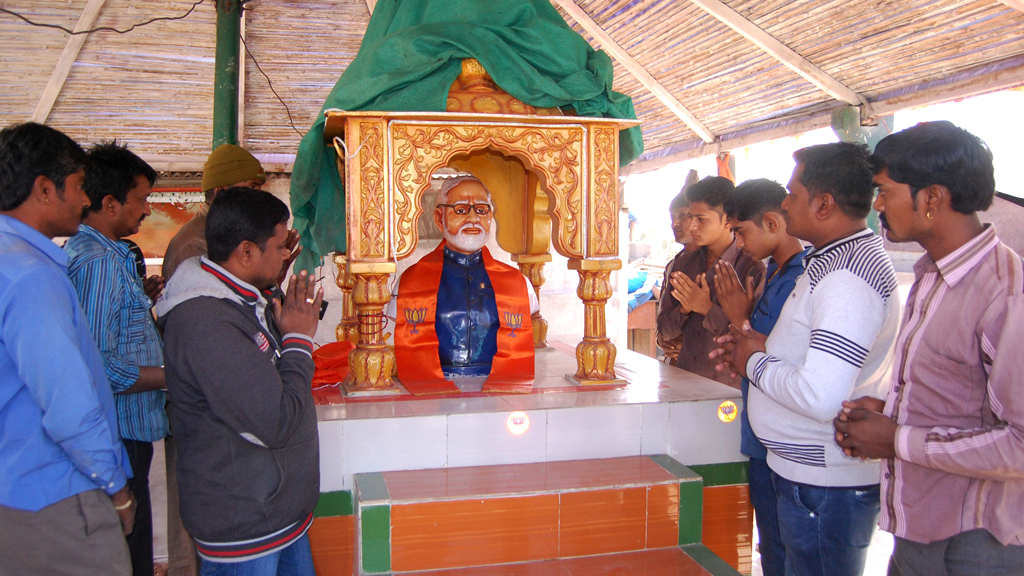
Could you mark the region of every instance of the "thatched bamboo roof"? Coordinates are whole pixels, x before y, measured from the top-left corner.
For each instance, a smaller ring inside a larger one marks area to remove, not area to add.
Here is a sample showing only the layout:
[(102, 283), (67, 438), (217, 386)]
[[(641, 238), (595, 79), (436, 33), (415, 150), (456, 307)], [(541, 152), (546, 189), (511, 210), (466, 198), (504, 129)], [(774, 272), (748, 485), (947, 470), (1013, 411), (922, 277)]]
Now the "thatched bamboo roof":
[[(581, 0), (552, 0), (568, 21), (596, 47), (606, 49), (616, 62), (616, 89), (632, 96), (642, 126), (647, 151), (634, 170), (828, 125), (830, 110), (851, 102), (861, 105), (864, 120), (896, 110), (1024, 84), (1024, 0), (871, 0), (860, 2), (825, 0)], [(117, 137), (166, 170), (198, 170), (209, 151), (212, 132), (215, 19), (213, 0), (207, 0), (183, 20), (157, 22), (123, 35), (98, 31), (87, 36), (45, 120), (85, 143)], [(331, 88), (357, 51), (369, 19), (368, 0), (252, 0), (246, 3), (244, 28), (247, 45), (289, 108), (299, 132), (308, 129)], [(0, 13), (0, 69), (5, 84), (0, 94), (0, 125), (32, 119), (71, 36), (60, 30), (34, 27), (10, 15)], [(292, 128), (286, 111), (250, 58), (245, 58), (242, 142), (270, 164), (287, 170), (301, 137)], [(33, 20), (74, 28), (88, 5), (102, 4), (93, 26), (125, 27), (158, 16), (185, 14), (195, 0), (164, 0), (144, 3), (128, 0), (12, 0), (2, 5)], [(688, 112), (696, 122), (681, 119)]]

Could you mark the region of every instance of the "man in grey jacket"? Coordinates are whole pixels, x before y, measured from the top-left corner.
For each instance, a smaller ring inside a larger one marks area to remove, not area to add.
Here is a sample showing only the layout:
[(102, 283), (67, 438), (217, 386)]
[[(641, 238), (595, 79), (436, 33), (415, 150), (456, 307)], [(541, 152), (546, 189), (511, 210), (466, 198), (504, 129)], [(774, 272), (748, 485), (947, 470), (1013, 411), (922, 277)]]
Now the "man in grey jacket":
[(319, 459), (316, 415), (311, 394), (312, 339), (317, 327), (322, 290), (315, 294), (315, 282), (303, 272), (290, 278), (285, 295), (275, 288), (289, 252), (288, 207), (270, 193), (236, 187), (221, 192), (211, 206), (205, 232), (209, 254), (182, 262), (155, 309), (165, 328), (166, 373), (171, 410), (171, 425), (178, 442), (177, 461), (181, 515), (203, 561), (202, 574), (242, 573), (314, 575), (307, 533), (319, 495)]

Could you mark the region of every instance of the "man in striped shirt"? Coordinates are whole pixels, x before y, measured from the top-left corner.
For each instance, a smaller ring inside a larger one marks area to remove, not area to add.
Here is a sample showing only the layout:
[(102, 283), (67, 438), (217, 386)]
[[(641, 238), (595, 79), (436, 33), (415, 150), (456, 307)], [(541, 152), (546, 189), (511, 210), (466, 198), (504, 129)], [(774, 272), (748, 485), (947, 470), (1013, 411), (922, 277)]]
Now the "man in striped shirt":
[(147, 163), (126, 148), (112, 142), (94, 147), (87, 156), (84, 188), (91, 202), (80, 231), (67, 242), (65, 249), (70, 258), (68, 273), (89, 322), (93, 336), (99, 346), (108, 380), (115, 395), (119, 434), (128, 454), (134, 476), (128, 483), (138, 507), (135, 529), (128, 537), (134, 575), (153, 575), (152, 516), (149, 491), (149, 472), (153, 455), (153, 443), (168, 435), (162, 344), (150, 312), (153, 303), (146, 294), (142, 280), (138, 276), (135, 259), (128, 245), (120, 240), (138, 232), (141, 223), (150, 213), (148, 198), (157, 174)]
[(981, 140), (947, 121), (921, 124), (883, 139), (872, 157), (878, 194), (875, 205), (890, 241), (918, 243), (927, 251), (914, 266), (915, 276), (897, 342), (895, 364), (886, 399), (864, 398), (846, 403), (834, 422), (837, 442), (849, 455), (882, 459), (880, 528), (895, 534), (895, 546), (888, 570), (891, 576), (962, 575), (1024, 575), (1024, 393), (1022, 341), (1024, 337), (1024, 273), (1020, 257), (999, 240), (992, 225), (983, 225), (976, 212), (990, 207), (995, 189), (992, 154)]
[(804, 259), (805, 272), (797, 281), (768, 339), (747, 327), (718, 340), (729, 350), (725, 360), (750, 381), (748, 413), (752, 430), (768, 450), (767, 461), (776, 495), (780, 535), (786, 550), (786, 573), (797, 576), (859, 576), (863, 570), (879, 510), (878, 461), (865, 462), (846, 456), (833, 440), (832, 419), (846, 400), (881, 393), (888, 378), (899, 320), (896, 274), (880, 238), (865, 226), (873, 194), (868, 150), (863, 146), (847, 142), (805, 147), (794, 154), (797, 165), (787, 186), (790, 192), (782, 204), (788, 232), (814, 246)]

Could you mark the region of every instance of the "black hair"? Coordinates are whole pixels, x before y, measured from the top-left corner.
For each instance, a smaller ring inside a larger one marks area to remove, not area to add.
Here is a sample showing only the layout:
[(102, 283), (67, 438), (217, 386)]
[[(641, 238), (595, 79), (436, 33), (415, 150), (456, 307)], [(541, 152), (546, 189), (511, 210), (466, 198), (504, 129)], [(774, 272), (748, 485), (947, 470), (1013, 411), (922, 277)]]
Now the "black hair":
[(870, 161), (875, 174), (887, 169), (889, 178), (896, 182), (909, 185), (916, 205), (916, 194), (921, 189), (934, 184), (942, 185), (950, 191), (952, 210), (967, 215), (986, 210), (991, 206), (995, 192), (993, 156), (986, 144), (978, 137), (948, 121), (924, 122), (890, 135), (879, 142)]
[(793, 154), (794, 160), (804, 168), (800, 181), (812, 196), (822, 193), (831, 194), (840, 210), (849, 218), (865, 219), (870, 212), (874, 194), (874, 187), (872, 181), (873, 172), (869, 162), (870, 154), (866, 145), (846, 142), (838, 142), (807, 147), (798, 150)]
[(85, 178), (84, 189), (91, 202), (89, 211), (99, 211), (102, 207), (102, 201), (105, 196), (109, 195), (122, 204), (126, 202), (128, 193), (135, 188), (137, 176), (145, 176), (151, 186), (156, 182), (157, 173), (151, 166), (134, 153), (128, 150), (126, 145), (119, 144), (115, 141), (95, 145), (89, 150), (85, 166)]
[(724, 204), (731, 196), (735, 190), (735, 186), (732, 181), (726, 178), (718, 176), (708, 176), (693, 184), (685, 189), (686, 197), (689, 204), (696, 202), (703, 202), (711, 208), (724, 213)]
[(734, 222), (751, 221), (760, 227), (765, 214), (769, 212), (781, 212), (781, 205), (787, 194), (783, 186), (772, 180), (762, 178), (745, 181), (735, 188), (734, 192), (726, 202), (724, 208), (729, 219)]
[(0, 211), (11, 211), (22, 205), (31, 194), (36, 178), (44, 176), (54, 183), (59, 194), (62, 198), (66, 178), (83, 168), (87, 155), (76, 142), (62, 132), (38, 123), (29, 122), (10, 126), (0, 131)]
[(222, 263), (228, 260), (236, 248), (244, 241), (250, 241), (264, 250), (269, 239), (274, 236), (276, 227), (280, 224), (287, 222), (290, 214), (286, 204), (268, 192), (242, 187), (232, 187), (218, 193), (212, 204), (207, 217), (205, 236), (208, 247), (208, 256), (212, 262)]

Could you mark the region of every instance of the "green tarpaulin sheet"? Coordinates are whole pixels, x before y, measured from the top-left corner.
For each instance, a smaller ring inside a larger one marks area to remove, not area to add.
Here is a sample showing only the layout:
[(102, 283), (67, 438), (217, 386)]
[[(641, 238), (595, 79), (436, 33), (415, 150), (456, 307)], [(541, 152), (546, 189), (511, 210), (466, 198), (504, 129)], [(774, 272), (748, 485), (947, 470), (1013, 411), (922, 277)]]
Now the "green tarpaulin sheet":
[[(613, 70), (610, 58), (602, 51), (596, 51), (578, 34), (570, 28), (547, 0), (379, 0), (376, 5), (359, 51), (330, 93), (322, 109), (393, 111), (445, 111), (449, 87), (460, 73), (462, 58), (476, 58), (500, 87), (519, 100), (536, 107), (572, 106), (580, 116), (636, 119), (631, 98), (612, 90)], [(344, 192), (334, 160), (334, 149), (323, 141), (324, 119), (322, 113), (301, 141), (294, 166), (290, 191), (295, 228), (300, 232), (304, 249), (296, 267), (312, 271), (328, 253), (347, 249)], [(620, 164), (627, 165), (644, 151), (639, 127), (620, 132)]]

